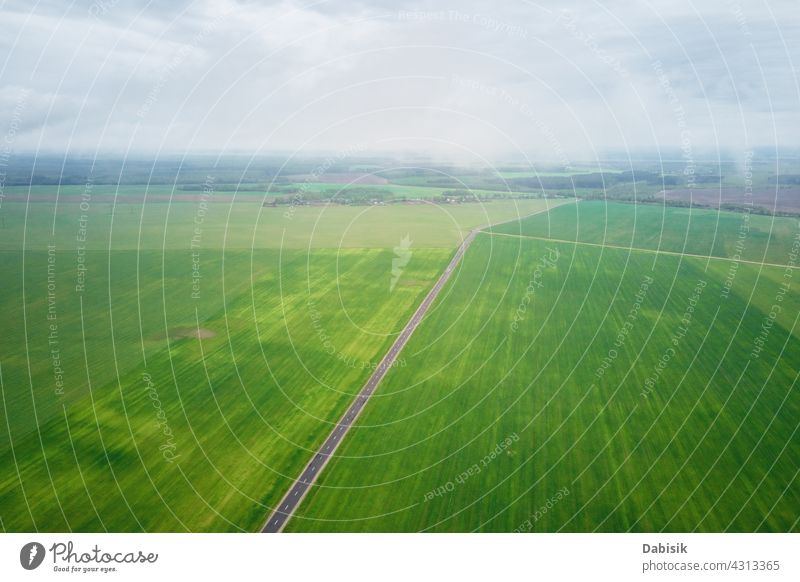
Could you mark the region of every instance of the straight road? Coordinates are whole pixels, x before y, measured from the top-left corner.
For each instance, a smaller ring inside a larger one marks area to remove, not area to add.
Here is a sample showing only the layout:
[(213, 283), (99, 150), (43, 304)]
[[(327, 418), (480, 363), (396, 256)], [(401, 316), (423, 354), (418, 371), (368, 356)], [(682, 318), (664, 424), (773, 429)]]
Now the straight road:
[[(293, 485), (267, 520), (261, 531), (265, 533), (276, 533), (282, 530), (333, 455), (380, 382), (392, 365), (414, 331), (447, 282), (466, 251), (480, 230), (490, 225), (473, 229), (463, 240), (447, 267), (413, 315), (371, 376), (358, 394), (355, 400), (335, 426), (333, 430), (306, 466)], [(548, 207), (533, 214), (550, 211)]]
[(477, 235), (477, 229), (470, 232), (464, 239), (445, 270), (420, 305), (361, 390), (354, 401), (336, 425), (333, 430), (271, 515), (262, 529), (263, 533), (276, 533), (281, 531), (340, 444), (362, 410), (369, 398), (392, 365), (414, 331), (447, 282), (466, 251)]

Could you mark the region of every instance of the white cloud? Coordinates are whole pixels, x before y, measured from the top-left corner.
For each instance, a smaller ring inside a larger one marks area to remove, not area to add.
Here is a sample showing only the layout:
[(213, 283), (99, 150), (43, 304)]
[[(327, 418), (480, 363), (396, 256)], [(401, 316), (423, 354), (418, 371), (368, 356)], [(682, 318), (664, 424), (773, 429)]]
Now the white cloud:
[[(338, 150), (355, 145), (416, 150), (463, 150), (498, 156), (519, 148), (534, 155), (552, 156), (555, 144), (583, 156), (605, 147), (676, 146), (680, 140), (673, 108), (654, 71), (653, 62), (659, 60), (697, 145), (742, 148), (745, 143), (796, 145), (800, 98), (795, 70), (800, 58), (800, 18), (792, 2), (738, 5), (735, 1), (560, 3), (550, 8), (522, 0), (492, 6), (482, 2), (420, 2), (397, 11), (396, 4), (386, 1), (268, 3), (206, 0), (154, 6), (146, 2), (81, 1), (68, 10), (55, 1), (37, 6), (15, 1), (2, 8), (5, 33), (0, 45), (0, 97), (18, 86), (31, 89), (31, 102), (54, 104), (27, 108), (17, 147), (34, 148), (40, 141), (52, 149), (117, 150), (187, 149), (285, 150), (299, 147)], [(455, 77), (476, 82), (472, 87), (452, 82)]]

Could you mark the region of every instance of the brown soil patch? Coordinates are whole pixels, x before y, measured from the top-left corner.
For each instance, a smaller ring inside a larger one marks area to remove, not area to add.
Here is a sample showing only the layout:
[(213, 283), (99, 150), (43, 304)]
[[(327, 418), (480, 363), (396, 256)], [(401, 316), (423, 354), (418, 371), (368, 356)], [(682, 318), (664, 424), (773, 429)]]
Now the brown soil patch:
[(426, 285), (426, 281), (414, 279), (401, 279), (397, 284), (397, 286), (402, 287), (418, 287)]
[(800, 187), (791, 186), (787, 187), (783, 186), (776, 188), (754, 188), (751, 197), (747, 196), (744, 187), (730, 187), (688, 190), (684, 189), (667, 190), (660, 195), (670, 200), (687, 202), (691, 201), (696, 204), (704, 206), (716, 207), (726, 204), (743, 205), (749, 198), (753, 205), (770, 210), (775, 210), (779, 212), (800, 212)]
[(203, 328), (173, 328), (170, 332), (169, 337), (172, 339), (182, 339), (186, 338), (203, 339), (211, 338), (217, 335), (215, 331)]

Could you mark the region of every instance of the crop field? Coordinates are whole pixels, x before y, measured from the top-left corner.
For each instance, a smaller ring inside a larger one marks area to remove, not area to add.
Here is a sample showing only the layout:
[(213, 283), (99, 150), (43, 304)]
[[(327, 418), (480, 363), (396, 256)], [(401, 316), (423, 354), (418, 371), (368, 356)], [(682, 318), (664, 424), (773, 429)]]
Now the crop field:
[(668, 189), (658, 196), (671, 202), (692, 200), (692, 204), (701, 204), (708, 207), (716, 208), (734, 205), (741, 208), (747, 202), (768, 212), (777, 211), (791, 213), (795, 215), (800, 214), (800, 187), (767, 185), (750, 193), (742, 186), (690, 190), (686, 189)]
[(9, 1), (2, 8), (0, 92), (0, 535), (0, 580), (112, 572), (118, 580), (226, 577), (339, 581), (538, 578), (622, 581), (691, 571), (697, 580), (727, 572), (768, 572), (769, 582), (798, 579), (800, 520), (800, 138), (800, 13), (786, 0), (703, 9), (690, 2), (573, 2), (559, 8), (536, 3), (249, 2)]
[[(378, 393), (288, 526), (288, 531), (798, 531), (800, 449), (798, 444), (800, 338), (798, 298), (783, 286), (800, 275), (796, 270), (740, 263), (732, 276), (729, 262), (489, 234), (484, 232), (471, 247), (459, 273), (404, 350), (408, 366), (388, 372)], [(551, 211), (548, 232), (544, 215), (523, 222), (523, 231), (566, 240), (571, 233), (559, 230), (576, 211), (566, 206)], [(669, 219), (661, 237), (673, 246), (684, 238), (680, 221)], [(595, 234), (606, 230), (588, 221), (588, 212), (602, 212), (603, 206), (580, 203), (581, 224)], [(617, 229), (611, 240), (624, 243), (630, 233)], [(629, 207), (609, 208), (610, 216), (624, 216)], [(719, 217), (724, 224), (735, 224), (739, 215)], [(646, 225), (640, 243), (644, 245), (652, 234)], [(650, 207), (636, 209), (637, 218), (651, 211)], [(695, 253), (705, 248), (690, 237)]]
[(469, 181), (461, 182), (457, 180), (461, 178), (455, 178), (457, 182), (451, 187), (446, 188), (424, 185), (406, 184), (404, 179), (396, 183), (384, 184), (371, 184), (367, 186), (356, 184), (350, 186), (339, 183), (293, 183), (284, 188), (306, 189), (310, 192), (326, 193), (335, 199), (347, 198), (353, 190), (357, 191), (361, 188), (365, 188), (369, 191), (389, 198), (428, 199), (442, 196), (445, 191), (459, 189), (473, 197), (485, 197), (512, 194), (511, 189), (501, 190), (490, 190), (479, 188), (473, 188), (469, 186)]
[[(0, 262), (6, 274), (0, 299), (4, 333), (0, 338), (3, 429), (0, 433), (0, 459), (5, 470), (0, 483), (0, 516), (4, 528), (14, 531), (255, 531), (377, 364), (469, 229), (546, 208), (546, 200), (446, 206), (329, 207), (263, 208), (259, 205), (214, 203), (201, 210), (200, 204), (92, 205), (88, 211), (73, 203), (27, 205), (5, 201), (0, 239)], [(409, 259), (394, 281), (393, 261), (406, 235)]]
[[(329, 182), (310, 180), (306, 182), (267, 181), (257, 184), (213, 184), (215, 198), (219, 200), (247, 202), (268, 202), (277, 197), (291, 197), (298, 193), (306, 198), (321, 196), (339, 201), (357, 194), (363, 195), (367, 200), (371, 196), (387, 200), (396, 199), (435, 199), (442, 196), (445, 191), (455, 188), (464, 190), (472, 197), (494, 197), (512, 194), (512, 187), (485, 189), (470, 186), (477, 176), (453, 177), (454, 183), (447, 187), (428, 185), (429, 178), (421, 179), (401, 179), (391, 183)], [(95, 202), (128, 204), (132, 203), (178, 201), (191, 197), (198, 198), (204, 194), (203, 184), (161, 185), (145, 185), (126, 184), (122, 185), (97, 185), (90, 188), (91, 197)], [(25, 202), (30, 198), (33, 203), (62, 201), (67, 202), (78, 200), (88, 191), (85, 185), (64, 185), (57, 188), (49, 185), (10, 186), (5, 189), (5, 197), (11, 202)], [(542, 173), (538, 176), (567, 176), (575, 174)], [(523, 172), (509, 177), (530, 177), (530, 173)]]
[(568, 171), (538, 171), (522, 170), (498, 171), (497, 176), (508, 179), (513, 178), (518, 178), (557, 177), (565, 177), (589, 174), (597, 172), (608, 173), (620, 173), (620, 170), (596, 167), (589, 167), (585, 168), (578, 168)]
[[(712, 254), (781, 265), (791, 260), (798, 223), (794, 219), (750, 216), (744, 247), (737, 249), (743, 214), (560, 200), (506, 200), (475, 204), (306, 205), (273, 207), (226, 199), (79, 204), (77, 191), (54, 202), (51, 190), (30, 203), (4, 200), (0, 228), (0, 263), (7, 276), (0, 297), (5, 332), (0, 339), (0, 407), (5, 426), (0, 432), (0, 520), (8, 531), (257, 531), (343, 413), (470, 230), (501, 222), (480, 235), (287, 528), (291, 531), (650, 531), (797, 531), (797, 399), (794, 388), (800, 362), (797, 298), (780, 290), (794, 270), (668, 253)], [(397, 257), (408, 251), (398, 274)]]
[(78, 235), (86, 239), (80, 243), (88, 250), (187, 249), (192, 243), (199, 225), (201, 232), (194, 246), (209, 249), (295, 248), (394, 248), (407, 235), (415, 248), (454, 248), (469, 230), (484, 225), (512, 220), (565, 203), (570, 200), (531, 200), (493, 200), (487, 203), (443, 204), (426, 203), (359, 206), (315, 205), (266, 207), (248, 202), (199, 202), (127, 204), (92, 204), (84, 211), (78, 203), (56, 203), (40, 202), (31, 204), (3, 201), (0, 231), (0, 250), (46, 250), (50, 243), (67, 250), (76, 250)]
[[(188, 252), (112, 252), (108, 274), (109, 255), (94, 251), (89, 264), (93, 271), (91, 290), (78, 296), (70, 292), (71, 255), (57, 255), (57, 318), (48, 320), (46, 252), (27, 252), (26, 307), (12, 301), (23, 290), (3, 299), (3, 317), (8, 324), (2, 351), (17, 355), (2, 362), (3, 416), (9, 423), (0, 443), (3, 466), (16, 469), (5, 474), (0, 490), (4, 527), (16, 530), (146, 531), (254, 530), (307, 459), (308, 452), (350, 400), (354, 388), (364, 381), (372, 366), (449, 256), (447, 249), (417, 250), (397, 287), (389, 293), (388, 267), (393, 257), (391, 250), (327, 251), (204, 252), (200, 299), (192, 299), (192, 265)], [(63, 370), (63, 388), (54, 383), (55, 365)], [(18, 258), (6, 252), (4, 269)], [(50, 357), (52, 348), (59, 350), (57, 362)], [(50, 326), (57, 324), (54, 344)]]
[(580, 242), (728, 258), (737, 257), (742, 260), (780, 264), (786, 264), (794, 239), (800, 231), (800, 221), (796, 218), (778, 217), (700, 209), (585, 201), (575, 205), (564, 206), (547, 213), (497, 227), (494, 232), (499, 233), (566, 240)]

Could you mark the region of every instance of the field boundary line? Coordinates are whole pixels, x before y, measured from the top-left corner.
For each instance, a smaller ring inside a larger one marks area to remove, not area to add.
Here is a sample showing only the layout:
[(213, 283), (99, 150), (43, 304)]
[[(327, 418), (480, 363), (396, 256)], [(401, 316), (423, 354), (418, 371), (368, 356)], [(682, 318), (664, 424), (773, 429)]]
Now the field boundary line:
[[(490, 224), (473, 228), (462, 240), (451, 260), (382, 359), (376, 369), (366, 382), (328, 436), (311, 458), (277, 505), (270, 513), (260, 529), (261, 533), (280, 533), (291, 518), (332, 457), (363, 410), (368, 400), (392, 365), (458, 265), (466, 251), (482, 229), (497, 225)], [(524, 216), (501, 222), (497, 224), (519, 220), (538, 214), (547, 212), (551, 209), (549, 205), (544, 208)]]
[(674, 251), (659, 250), (608, 244), (586, 242), (535, 236), (531, 235), (520, 235), (483, 230), (482, 232), (490, 236), (501, 236), (536, 240), (567, 244), (604, 248), (615, 250), (622, 250), (632, 252), (638, 252), (654, 254), (662, 254), (671, 256), (684, 257), (712, 260), (717, 260), (750, 264), (758, 266), (775, 267), (787, 269), (800, 269), (800, 265), (792, 265), (763, 262), (725, 257), (687, 253), (682, 253)]

